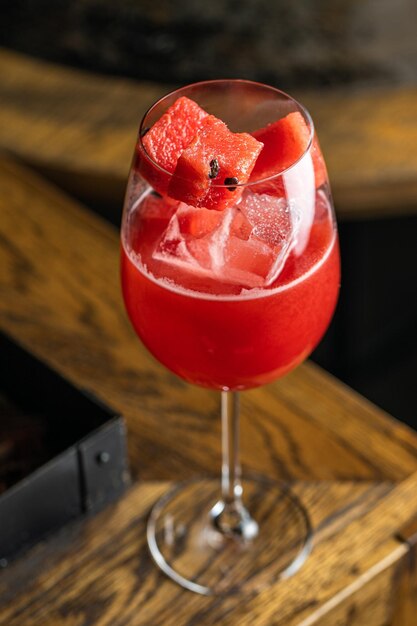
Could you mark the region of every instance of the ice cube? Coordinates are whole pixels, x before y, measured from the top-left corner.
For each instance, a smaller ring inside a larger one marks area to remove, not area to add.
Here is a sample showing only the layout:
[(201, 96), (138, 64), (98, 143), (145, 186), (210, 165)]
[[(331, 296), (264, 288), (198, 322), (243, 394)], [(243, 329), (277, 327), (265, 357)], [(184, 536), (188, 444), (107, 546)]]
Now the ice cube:
[(308, 242), (312, 225), (314, 220), (315, 206), (315, 179), (313, 163), (310, 151), (307, 151), (304, 155), (295, 165), (287, 170), (283, 175), (283, 179), (286, 196), (290, 212), (293, 232), (293, 242), (292, 247), (296, 255), (299, 256), (304, 252)]
[(214, 236), (191, 241), (188, 242), (188, 248), (192, 253), (194, 258), (198, 260), (200, 266), (211, 270), (211, 277), (224, 283), (240, 285), (250, 288), (261, 287), (265, 284), (265, 279), (275, 259), (274, 250), (267, 244), (258, 239), (244, 239), (232, 234), (224, 239), (224, 233), (217, 232)]
[(273, 253), (273, 258), (264, 281), (265, 286), (272, 284), (279, 276), (291, 251), (295, 244), (295, 232), (293, 224), (293, 217), (290, 204), (285, 198), (273, 196), (266, 194), (256, 194), (248, 190), (244, 195), (240, 204), (239, 208), (252, 226), (250, 238), (260, 240), (269, 245)]
[[(155, 259), (168, 263), (174, 266), (199, 272), (200, 265), (196, 258), (192, 255), (187, 246), (187, 234), (184, 234), (181, 230), (180, 218), (186, 212), (187, 206), (181, 203), (177, 210), (173, 215), (153, 255)], [(201, 267), (202, 271), (205, 268)]]
[(239, 205), (240, 210), (251, 225), (251, 235), (273, 245), (280, 245), (291, 236), (292, 225), (289, 205), (285, 199), (267, 194), (257, 194), (247, 190), (244, 194)]
[(291, 242), (291, 221), (285, 202), (280, 202), (277, 206), (277, 199), (270, 196), (263, 198), (248, 198), (246, 192), (244, 210), (240, 207), (232, 207), (221, 212), (191, 207), (181, 203), (171, 219), (153, 255), (157, 260), (182, 269), (196, 276), (210, 277), (215, 280), (248, 288), (261, 287), (271, 284), (275, 280), (282, 268), (288, 255)]
[(235, 236), (231, 236), (227, 243), (225, 251), (226, 263), (223, 271), (228, 274), (229, 280), (248, 287), (261, 287), (266, 284), (266, 280), (275, 262), (275, 254), (274, 250), (271, 246), (257, 238), (251, 238), (244, 240)]
[(211, 265), (214, 272), (218, 274), (226, 263), (226, 246), (230, 237), (231, 227), (237, 212), (235, 208), (232, 207), (223, 211), (223, 215), (219, 225), (209, 237), (209, 251), (211, 259)]
[(236, 218), (237, 211), (233, 208), (221, 212), (188, 206), (184, 203), (180, 203), (179, 207), (173, 215), (153, 255), (155, 259), (186, 269), (195, 274), (217, 278), (226, 261), (224, 256), (226, 243), (229, 237), (232, 224)]

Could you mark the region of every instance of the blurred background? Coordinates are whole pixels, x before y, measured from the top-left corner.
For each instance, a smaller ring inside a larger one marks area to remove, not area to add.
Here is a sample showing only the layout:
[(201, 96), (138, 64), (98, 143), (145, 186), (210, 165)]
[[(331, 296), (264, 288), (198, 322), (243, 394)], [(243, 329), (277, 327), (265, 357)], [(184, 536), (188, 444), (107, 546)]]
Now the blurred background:
[(307, 105), (315, 120), (332, 183), (340, 229), (343, 269), (341, 297), (335, 320), (313, 359), (387, 411), (417, 428), (416, 394), (417, 354), (417, 250), (417, 3), (413, 0), (211, 0), (207, 2), (156, 0), (20, 0), (0, 2), (0, 148), (29, 164), (115, 224), (119, 224), (123, 193), (138, 121), (152, 101), (174, 86), (207, 78), (240, 77), (269, 83), (295, 95)]
[(284, 89), (330, 87), (351, 85), (368, 87), (380, 84), (408, 82), (416, 78), (416, 36), (417, 10), (415, 0), (302, 0), (292, 1), (248, 0), (212, 0), (202, 3), (191, 0), (120, 0), (116, 3), (109, 0), (16, 0), (2, 3), (3, 44), (48, 59), (96, 71), (167, 83), (186, 83), (202, 79), (237, 76), (281, 85)]

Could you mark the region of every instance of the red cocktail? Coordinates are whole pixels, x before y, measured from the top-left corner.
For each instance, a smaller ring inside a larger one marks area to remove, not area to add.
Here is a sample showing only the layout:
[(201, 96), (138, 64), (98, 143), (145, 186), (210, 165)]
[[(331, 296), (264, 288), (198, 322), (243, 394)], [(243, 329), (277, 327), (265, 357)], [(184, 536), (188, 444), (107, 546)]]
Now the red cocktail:
[[(214, 488), (207, 484), (199, 517), (185, 510), (184, 503), (202, 491), (193, 485), (155, 507), (147, 534), (153, 556), (162, 569), (179, 583), (202, 594), (246, 587), (257, 588), (266, 582), (254, 565), (263, 549), (270, 551), (272, 559), (267, 561), (270, 580), (291, 569), (306, 549), (309, 527), (304, 510), (295, 499), (267, 481), (248, 481), (247, 492), (253, 507), (244, 507), (237, 452), (237, 391), (261, 385), (286, 374), (310, 354), (326, 330), (336, 305), (340, 276), (338, 240), (326, 171), (309, 115), (298, 103), (275, 89), (245, 81), (212, 81), (187, 87), (159, 101), (144, 117), (129, 181), (122, 230), (122, 285), (127, 312), (138, 335), (153, 355), (170, 370), (191, 383), (222, 390), (224, 437), (221, 499), (206, 511)], [(166, 520), (176, 528), (195, 537), (183, 550), (175, 554), (166, 542)], [(277, 509), (263, 523), (260, 533), (253, 508), (259, 507), (259, 499), (272, 502), (278, 492), (281, 499)], [(271, 547), (267, 535), (277, 522), (282, 522), (279, 546)], [(242, 575), (236, 565), (237, 552), (247, 561)], [(199, 523), (201, 528), (197, 544), (195, 534)], [(175, 115), (189, 117), (176, 122)]]
[(339, 281), (339, 257), (337, 239), (330, 208), (323, 205), (320, 197), (316, 217), (312, 226), (308, 244), (302, 256), (290, 255), (281, 273), (271, 286), (235, 293), (240, 287), (194, 276), (191, 269), (166, 267), (151, 256), (168, 226), (169, 218), (140, 218), (140, 214), (133, 216), (122, 251), (122, 281), (126, 307), (135, 330), (147, 347), (160, 362), (187, 381), (217, 389), (245, 389), (269, 382), (286, 373), (306, 358), (317, 344), (326, 329), (336, 303)]

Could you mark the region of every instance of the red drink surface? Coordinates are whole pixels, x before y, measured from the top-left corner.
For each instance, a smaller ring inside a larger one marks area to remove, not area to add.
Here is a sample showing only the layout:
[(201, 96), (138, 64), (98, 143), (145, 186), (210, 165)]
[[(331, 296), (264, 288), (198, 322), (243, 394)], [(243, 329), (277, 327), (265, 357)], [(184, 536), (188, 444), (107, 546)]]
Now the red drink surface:
[(167, 205), (168, 217), (154, 216), (150, 219), (140, 216), (140, 208), (130, 214), (128, 227), (124, 229), (121, 264), (122, 286), (126, 308), (135, 330), (148, 349), (161, 363), (187, 381), (214, 389), (245, 389), (265, 384), (287, 373), (308, 356), (324, 334), (335, 308), (339, 288), (340, 266), (338, 242), (330, 208), (324, 211), (317, 208), (306, 249), (300, 257), (291, 253), (276, 281), (268, 287), (247, 289), (205, 277), (197, 277), (178, 267), (170, 267), (152, 257), (153, 252), (166, 228), (174, 206)]

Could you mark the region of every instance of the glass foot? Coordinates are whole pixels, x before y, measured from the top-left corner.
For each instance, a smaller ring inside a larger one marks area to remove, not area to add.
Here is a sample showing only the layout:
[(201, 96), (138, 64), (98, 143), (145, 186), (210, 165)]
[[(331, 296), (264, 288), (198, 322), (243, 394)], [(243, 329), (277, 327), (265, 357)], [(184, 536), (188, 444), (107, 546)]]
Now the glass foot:
[(244, 505), (249, 513), (254, 532), (232, 533), (221, 533), (217, 522), (219, 507), (219, 482), (213, 479), (197, 480), (181, 484), (162, 497), (152, 509), (148, 523), (147, 535), (150, 552), (157, 565), (172, 579), (185, 588), (204, 595), (259, 591), (282, 578), (291, 576), (300, 568), (311, 550), (311, 527), (307, 512), (295, 496), (283, 485), (265, 478), (256, 477), (243, 480)]

